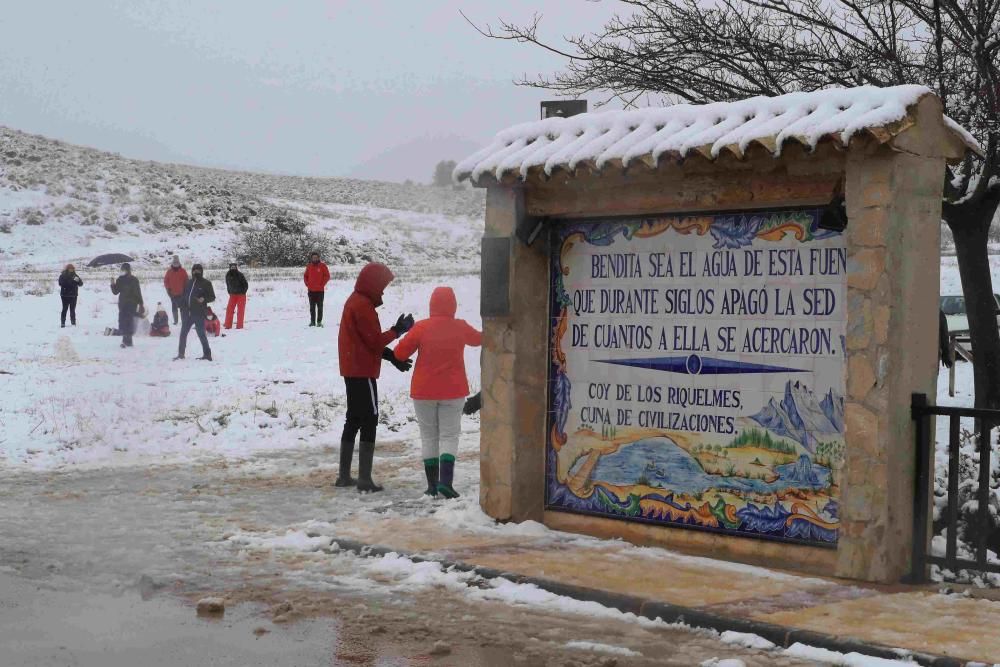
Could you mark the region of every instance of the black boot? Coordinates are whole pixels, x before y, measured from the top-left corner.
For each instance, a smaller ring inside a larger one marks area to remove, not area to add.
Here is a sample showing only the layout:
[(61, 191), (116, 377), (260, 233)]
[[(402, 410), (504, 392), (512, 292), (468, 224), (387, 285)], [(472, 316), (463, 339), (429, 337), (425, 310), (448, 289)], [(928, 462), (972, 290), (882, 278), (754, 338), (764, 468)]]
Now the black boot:
[(458, 498), (459, 495), (452, 486), (454, 473), (455, 457), (449, 454), (442, 454), (440, 458), (440, 479), (437, 487), (440, 494), (448, 499)]
[(357, 485), (357, 480), (350, 475), (354, 448), (354, 440), (350, 441), (342, 441), (340, 451), (340, 459), (338, 476), (334, 484), (335, 487), (352, 487)]
[(362, 441), (359, 445), (359, 476), (357, 484), (357, 488), (359, 492), (379, 492), (383, 490), (382, 486), (376, 484), (371, 478), (374, 453), (375, 443)]
[(424, 459), (425, 472), (428, 485), (424, 494), (433, 497), (437, 497), (438, 493), (439, 465), (437, 458)]

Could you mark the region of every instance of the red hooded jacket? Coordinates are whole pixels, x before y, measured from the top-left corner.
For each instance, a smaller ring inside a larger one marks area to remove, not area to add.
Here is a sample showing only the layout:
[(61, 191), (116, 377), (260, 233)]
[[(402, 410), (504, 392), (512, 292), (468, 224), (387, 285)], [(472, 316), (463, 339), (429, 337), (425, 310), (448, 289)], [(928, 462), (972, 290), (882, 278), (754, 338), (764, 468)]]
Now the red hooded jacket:
[(170, 266), (167, 270), (164, 276), (164, 285), (166, 289), (171, 296), (180, 296), (183, 292), (186, 284), (189, 278), (188, 274), (184, 268), (180, 267), (176, 268)]
[(322, 262), (315, 264), (309, 262), (306, 267), (304, 274), (304, 282), (309, 292), (320, 292), (325, 291), (325, 287), (330, 278), (329, 270), (326, 264)]
[(394, 330), (382, 331), (376, 307), (382, 305), (382, 294), (395, 275), (382, 263), (370, 263), (361, 270), (357, 279), (354, 291), (348, 298), (344, 306), (338, 336), (340, 372), (343, 377), (378, 378), (380, 374), (382, 353), (386, 345), (398, 336)]
[(393, 351), (399, 360), (407, 359), (417, 351), (418, 354), (411, 383), (411, 398), (418, 400), (449, 400), (467, 397), (469, 390), (464, 361), (464, 347), (481, 345), (481, 333), (465, 321), (455, 318), (457, 303), (453, 290), (448, 287), (436, 287), (430, 299), (430, 317), (416, 323)]

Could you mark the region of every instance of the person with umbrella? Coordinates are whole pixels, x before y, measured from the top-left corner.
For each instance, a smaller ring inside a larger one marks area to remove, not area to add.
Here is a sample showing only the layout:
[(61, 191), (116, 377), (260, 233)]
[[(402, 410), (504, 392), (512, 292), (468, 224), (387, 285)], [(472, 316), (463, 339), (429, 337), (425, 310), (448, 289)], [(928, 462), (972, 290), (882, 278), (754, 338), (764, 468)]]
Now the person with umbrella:
[(118, 329), (122, 336), (121, 348), (132, 347), (136, 316), (143, 307), (143, 300), (139, 281), (131, 272), (130, 264), (126, 262), (121, 265), (121, 272), (118, 278), (112, 280), (110, 285), (112, 294), (118, 295), (119, 323)]
[(200, 360), (212, 361), (212, 355), (206, 333), (205, 324), (206, 315), (208, 311), (208, 304), (215, 300), (214, 289), (211, 282), (205, 278), (202, 264), (193, 264), (191, 273), (191, 277), (187, 282), (181, 295), (180, 303), (182, 324), (179, 336), (179, 342), (178, 355), (173, 360), (185, 359), (186, 342), (190, 329), (194, 327), (202, 346), (203, 354)]
[(76, 326), (76, 306), (79, 287), (83, 285), (82, 279), (77, 275), (73, 264), (67, 264), (64, 270), (59, 276), (58, 281), (62, 303), (61, 320), (61, 327), (65, 329), (67, 311), (69, 311), (72, 326)]

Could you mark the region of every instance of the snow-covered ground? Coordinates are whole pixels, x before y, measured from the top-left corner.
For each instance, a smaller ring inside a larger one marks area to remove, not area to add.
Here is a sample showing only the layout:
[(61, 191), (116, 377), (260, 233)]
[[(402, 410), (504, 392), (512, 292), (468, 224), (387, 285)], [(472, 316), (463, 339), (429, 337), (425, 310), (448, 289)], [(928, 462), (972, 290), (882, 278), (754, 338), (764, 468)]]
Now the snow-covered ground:
[[(256, 451), (329, 446), (339, 443), (345, 393), (339, 373), (336, 345), (340, 308), (354, 286), (351, 276), (331, 281), (325, 298), (325, 328), (309, 328), (305, 288), (296, 269), (287, 278), (273, 277), (276, 272), (247, 272), (251, 283), (246, 328), (210, 340), (215, 362), (199, 362), (200, 346), (194, 333), (190, 334), (188, 360), (174, 362), (180, 328), (174, 326), (170, 338), (138, 337), (134, 349), (119, 349), (120, 339), (103, 335), (105, 328), (117, 326), (116, 298), (109, 291), (110, 270), (85, 270), (77, 309), (78, 327), (59, 328), (59, 293), (27, 294), (53, 285), (56, 275), (42, 275), (50, 284), (0, 282), (0, 321), (4, 329), (0, 344), (0, 428), (0, 456), (8, 464), (47, 468), (69, 464), (113, 465), (138, 462), (174, 462), (210, 456), (245, 457)], [(386, 329), (401, 312), (412, 312), (418, 319), (427, 315), (429, 295), (438, 283), (454, 286), (459, 300), (459, 315), (478, 327), (478, 278), (453, 276), (439, 280), (426, 277), (398, 278), (387, 292), (382, 315)], [(408, 394), (408, 378), (387, 364), (380, 379), (382, 436), (412, 442), (417, 431)], [(159, 274), (140, 274), (146, 305), (167, 302)], [(479, 350), (467, 348), (467, 366), (472, 384), (479, 385)], [(226, 303), (224, 281), (211, 273), (219, 298), (214, 308), (221, 316)]]

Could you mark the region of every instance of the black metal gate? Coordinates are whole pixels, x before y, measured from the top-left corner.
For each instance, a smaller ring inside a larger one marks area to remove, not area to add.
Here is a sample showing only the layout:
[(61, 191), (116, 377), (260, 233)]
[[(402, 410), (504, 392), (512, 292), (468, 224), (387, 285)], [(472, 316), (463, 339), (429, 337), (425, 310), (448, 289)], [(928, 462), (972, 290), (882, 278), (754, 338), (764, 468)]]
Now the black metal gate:
[[(917, 464), (911, 580), (915, 583), (927, 581), (927, 566), (934, 565), (956, 572), (960, 570), (1000, 573), (1000, 563), (988, 557), (990, 538), (995, 529), (990, 516), (991, 498), (991, 464), (994, 442), (993, 430), (1000, 426), (1000, 410), (935, 406), (929, 404), (925, 394), (913, 394), (911, 411), (915, 423)], [(936, 440), (932, 417), (948, 419), (948, 463), (946, 481), (946, 507), (933, 522), (935, 534), (943, 530), (946, 536), (944, 554), (932, 553), (928, 531), (933, 504), (933, 478)], [(970, 484), (971, 479), (964, 480), (966, 501), (975, 500), (976, 508), (962, 512), (962, 443), (969, 443), (978, 455), (978, 470), (975, 476), (976, 484)], [(965, 536), (963, 553), (959, 553), (959, 531)]]

